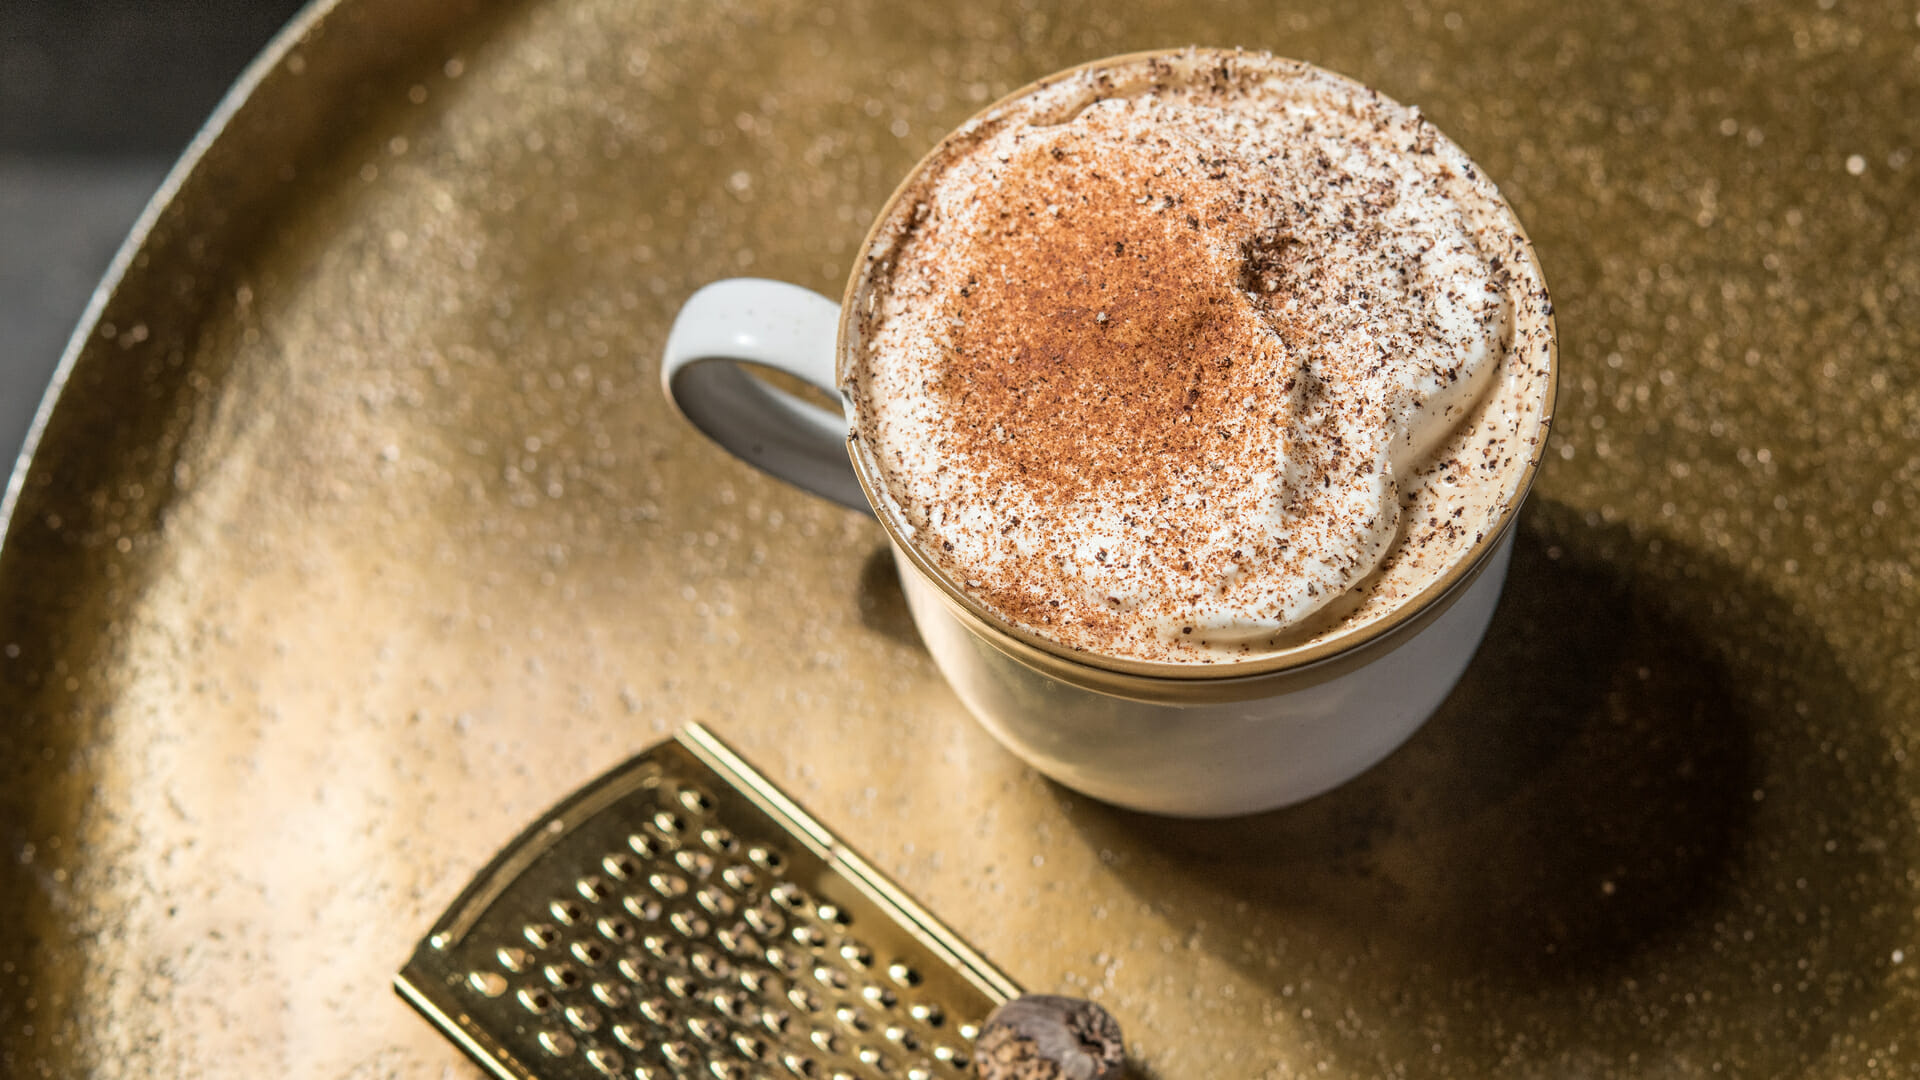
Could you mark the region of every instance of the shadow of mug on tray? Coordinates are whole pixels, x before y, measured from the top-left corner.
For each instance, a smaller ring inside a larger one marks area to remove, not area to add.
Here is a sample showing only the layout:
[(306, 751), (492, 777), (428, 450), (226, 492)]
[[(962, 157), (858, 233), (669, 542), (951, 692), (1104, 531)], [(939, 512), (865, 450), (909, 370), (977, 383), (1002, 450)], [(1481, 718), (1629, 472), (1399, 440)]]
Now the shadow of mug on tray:
[[(1738, 1051), (1738, 1073), (1751, 1076), (1873, 1076), (1834, 1052), (1866, 1024), (1902, 1025), (1898, 1000), (1911, 960), (1912, 872), (1920, 849), (1901, 772), (1903, 717), (1883, 712), (1812, 617), (1761, 574), (1658, 530), (1632, 529), (1539, 497), (1521, 514), (1508, 586), (1483, 648), (1430, 724), (1367, 775), (1302, 805), (1231, 821), (1190, 822), (1133, 814), (1058, 792), (1056, 802), (1082, 845), (1097, 852), (1129, 899), (1105, 906), (1152, 913), (1152, 927), (1261, 986), (1251, 1001), (1285, 1000), (1298, 1044), (1322, 1049), (1336, 1075), (1379, 1075), (1397, 1053), (1453, 1075), (1664, 1075)], [(1881, 1056), (1891, 1076), (1907, 1063)]]
[(1335, 74), (1262, 54), (1182, 49), (1100, 60), (1019, 89), (945, 138), (893, 193), (872, 228), (842, 303), (782, 282), (734, 278), (696, 291), (679, 313), (665, 348), (661, 378), (672, 403), (701, 432), (754, 466), (848, 507), (874, 513), (888, 533), (910, 614), (938, 667), (976, 717), (1013, 752), (1058, 782), (1118, 806), (1183, 817), (1243, 814), (1298, 802), (1356, 776), (1409, 738), (1457, 682), (1491, 620), (1512, 551), (1512, 525), (1544, 448), (1558, 367), (1550, 304), (1526, 235), (1492, 184), (1420, 115)]

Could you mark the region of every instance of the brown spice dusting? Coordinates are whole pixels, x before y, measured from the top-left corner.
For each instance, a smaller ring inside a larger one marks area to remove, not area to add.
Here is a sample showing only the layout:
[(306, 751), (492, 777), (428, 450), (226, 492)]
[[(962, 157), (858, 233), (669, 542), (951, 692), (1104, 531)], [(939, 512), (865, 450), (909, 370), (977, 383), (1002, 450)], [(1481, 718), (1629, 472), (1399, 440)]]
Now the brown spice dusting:
[[(1542, 289), (1529, 250), (1492, 189), (1418, 115), (1301, 64), (1235, 54), (1190, 65), (1151, 60), (1144, 73), (1094, 72), (993, 114), (955, 135), (914, 189), (867, 295), (849, 391), (866, 438), (855, 450), (889, 463), (887, 490), (905, 527), (941, 553), (949, 574), (989, 608), (1077, 647), (1150, 659), (1228, 660), (1359, 617), (1377, 617), (1466, 550), (1464, 522), (1491, 527), (1503, 512), (1505, 485), (1536, 452), (1549, 347)], [(1466, 231), (1421, 231), (1436, 210), (1465, 199)], [(1274, 98), (1312, 105), (1281, 138)], [(1460, 459), (1478, 457), (1489, 479), (1467, 482)]]
[(1256, 314), (1226, 284), (1211, 280), (1203, 251), (1156, 216), (1131, 213), (1146, 176), (1124, 164), (1096, 176), (1032, 168), (1008, 176), (994, 198), (1022, 210), (1072, 200), (1071, 208), (1007, 229), (991, 246), (980, 245), (993, 265), (973, 268), (982, 283), (954, 304), (959, 325), (937, 386), (954, 412), (975, 419), (958, 450), (982, 471), (1024, 470), (1029, 484), (1045, 489), (1042, 501), (1071, 500), (1108, 481), (1129, 480), (1172, 488), (1181, 472), (1207, 457), (1249, 389), (1247, 380), (1208, 360), (1261, 336)]

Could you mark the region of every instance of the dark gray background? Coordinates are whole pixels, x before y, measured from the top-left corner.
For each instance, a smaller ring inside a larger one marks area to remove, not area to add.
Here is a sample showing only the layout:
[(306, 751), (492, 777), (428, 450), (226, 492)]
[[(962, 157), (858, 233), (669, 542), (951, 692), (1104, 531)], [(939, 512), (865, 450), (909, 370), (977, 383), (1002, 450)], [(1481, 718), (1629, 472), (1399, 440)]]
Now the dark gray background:
[(176, 158), (247, 63), (302, 5), (301, 0), (0, 0), (0, 475), (9, 472), (56, 362), (115, 250)]

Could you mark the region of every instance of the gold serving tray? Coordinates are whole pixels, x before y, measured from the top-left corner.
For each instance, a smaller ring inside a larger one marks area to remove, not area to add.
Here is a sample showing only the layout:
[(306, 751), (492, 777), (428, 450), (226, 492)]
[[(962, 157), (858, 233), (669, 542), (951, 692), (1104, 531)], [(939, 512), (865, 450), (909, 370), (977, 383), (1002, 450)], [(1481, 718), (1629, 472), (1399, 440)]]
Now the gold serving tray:
[[(443, 1076), (472, 1068), (388, 990), (389, 976), (499, 845), (568, 792), (691, 720), (704, 720), (1025, 986), (1096, 997), (1123, 1021), (1143, 1077), (1910, 1077), (1920, 1068), (1920, 367), (1920, 33), (1910, 4), (1401, 3), (851, 4), (349, 0), (314, 5), (255, 66), (168, 183), (95, 299), (13, 488), (0, 565), (0, 1076)], [(1303, 806), (1238, 822), (1181, 824), (1115, 812), (1046, 783), (998, 748), (948, 693), (910, 628), (877, 525), (752, 474), (670, 416), (653, 367), (673, 311), (699, 283), (737, 273), (785, 278), (837, 295), (871, 215), (914, 159), (981, 103), (1036, 76), (1095, 56), (1193, 41), (1264, 48), (1325, 64), (1420, 105), (1499, 181), (1533, 234), (1558, 302), (1564, 368), (1554, 443), (1523, 521), (1503, 609), (1459, 692), (1411, 744), (1356, 782)]]

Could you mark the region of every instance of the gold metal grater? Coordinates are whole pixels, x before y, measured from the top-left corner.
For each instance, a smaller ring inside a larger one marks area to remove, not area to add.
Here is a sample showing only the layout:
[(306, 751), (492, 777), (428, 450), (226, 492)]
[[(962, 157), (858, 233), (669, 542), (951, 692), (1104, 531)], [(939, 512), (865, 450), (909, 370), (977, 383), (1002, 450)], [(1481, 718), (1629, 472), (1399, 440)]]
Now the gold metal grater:
[(399, 993), (492, 1074), (510, 1080), (620, 1077), (743, 1080), (762, 1078), (951, 1080), (966, 1076), (976, 1027), (994, 1006), (1021, 993), (1019, 987), (701, 726), (689, 723), (673, 740), (652, 747), (564, 800), (494, 858), (417, 947), (394, 983)]

